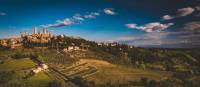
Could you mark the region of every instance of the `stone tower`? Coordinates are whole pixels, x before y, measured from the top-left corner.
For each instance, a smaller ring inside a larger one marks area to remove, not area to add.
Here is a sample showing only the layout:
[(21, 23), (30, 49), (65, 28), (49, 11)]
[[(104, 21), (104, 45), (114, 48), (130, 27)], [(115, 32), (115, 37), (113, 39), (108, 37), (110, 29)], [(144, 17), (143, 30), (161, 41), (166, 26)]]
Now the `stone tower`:
[(45, 27), (43, 27), (43, 34), (46, 34), (47, 32)]
[(38, 28), (36, 27), (34, 27), (34, 34), (38, 34)]

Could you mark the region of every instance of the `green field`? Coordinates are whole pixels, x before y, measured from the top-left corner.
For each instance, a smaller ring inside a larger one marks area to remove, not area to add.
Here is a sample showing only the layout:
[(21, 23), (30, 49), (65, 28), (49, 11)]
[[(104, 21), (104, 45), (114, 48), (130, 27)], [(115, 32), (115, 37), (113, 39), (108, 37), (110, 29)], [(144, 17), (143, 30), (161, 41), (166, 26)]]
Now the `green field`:
[(52, 79), (45, 74), (44, 72), (41, 72), (31, 77), (26, 81), (29, 86), (34, 87), (47, 87), (48, 85), (48, 83), (52, 82)]
[(35, 67), (36, 64), (31, 60), (28, 58), (25, 58), (21, 59), (11, 60), (4, 62), (6, 63), (0, 64), (0, 71), (5, 71), (14, 70), (29, 69)]
[(31, 60), (28, 58), (25, 58), (21, 59), (14, 59), (7, 61), (2, 64), (0, 64), (0, 80), (1, 82), (0, 87), (3, 86), (9, 86), (7, 87), (11, 86), (12, 87), (13, 85), (19, 87), (45, 87), (49, 84), (48, 83), (52, 81), (52, 79), (47, 76), (44, 72), (41, 72), (32, 76), (28, 77), (27, 77), (30, 73), (32, 68), (34, 68), (36, 64)]

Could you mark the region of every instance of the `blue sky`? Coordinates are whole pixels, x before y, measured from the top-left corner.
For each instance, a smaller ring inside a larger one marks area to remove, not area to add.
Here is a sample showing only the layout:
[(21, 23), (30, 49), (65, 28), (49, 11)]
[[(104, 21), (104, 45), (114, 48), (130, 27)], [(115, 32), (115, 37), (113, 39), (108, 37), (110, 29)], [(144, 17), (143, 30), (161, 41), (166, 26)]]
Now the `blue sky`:
[(55, 34), (63, 34), (71, 36), (79, 36), (89, 40), (102, 41), (115, 41), (132, 45), (146, 47), (154, 47), (152, 46), (161, 47), (195, 47), (199, 46), (200, 42), (197, 41), (200, 37), (199, 33), (200, 29), (200, 4), (199, 6), (200, 1), (196, 0), (139, 0), (141, 1), (135, 0), (0, 0), (0, 38), (11, 37), (9, 36), (17, 35), (21, 32), (25, 31), (32, 32), (34, 26), (42, 27), (47, 27), (47, 29)]

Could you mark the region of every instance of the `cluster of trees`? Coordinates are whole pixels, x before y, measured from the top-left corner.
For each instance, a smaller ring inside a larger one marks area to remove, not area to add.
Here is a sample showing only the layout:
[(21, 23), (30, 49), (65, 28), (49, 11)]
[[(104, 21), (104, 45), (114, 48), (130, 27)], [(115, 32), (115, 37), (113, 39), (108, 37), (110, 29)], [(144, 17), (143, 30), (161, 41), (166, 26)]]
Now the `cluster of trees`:
[(19, 71), (10, 70), (12, 71), (7, 70), (9, 71), (0, 71), (0, 87), (27, 87), (27, 85), (25, 83), (26, 79), (25, 78), (26, 75), (27, 77), (28, 73), (23, 73)]
[(0, 72), (0, 84), (3, 84), (8, 82), (8, 81), (12, 79), (14, 72), (12, 71), (8, 72), (4, 71), (5, 72)]
[[(80, 77), (77, 77), (72, 80), (73, 83), (77, 84), (77, 86), (82, 87), (199, 87), (200, 85), (198, 83), (200, 80), (200, 78), (197, 78), (199, 79), (195, 81), (183, 80), (176, 78), (171, 78), (158, 81), (156, 80), (151, 80), (147, 78), (142, 77), (140, 80), (128, 81), (130, 82), (124, 83), (112, 83), (112, 81), (108, 81), (107, 83), (103, 84), (97, 84), (93, 81), (88, 81)], [(58, 81), (54, 81), (54, 82), (49, 83), (49, 87), (66, 87), (67, 85), (68, 84), (64, 84)], [(71, 84), (70, 87), (73, 87)]]

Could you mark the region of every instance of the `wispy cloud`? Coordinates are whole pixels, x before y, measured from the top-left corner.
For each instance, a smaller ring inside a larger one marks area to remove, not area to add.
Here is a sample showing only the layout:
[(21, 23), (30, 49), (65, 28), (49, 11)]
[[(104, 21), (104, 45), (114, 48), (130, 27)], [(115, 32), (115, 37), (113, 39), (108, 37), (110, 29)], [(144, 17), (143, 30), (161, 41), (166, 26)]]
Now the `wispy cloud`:
[(73, 17), (73, 19), (81, 21), (84, 21), (84, 18), (79, 14), (75, 14)]
[(100, 13), (96, 12), (92, 12), (92, 13), (85, 15), (84, 14), (84, 18), (91, 19), (93, 19), (97, 17), (98, 16), (100, 16)]
[(8, 15), (4, 12), (0, 12), (0, 16), (3, 16)]
[(162, 20), (169, 20), (174, 19), (174, 17), (169, 15), (164, 15), (162, 18)]
[(86, 21), (88, 19), (95, 19), (96, 17), (101, 15), (101, 13), (104, 13), (110, 15), (115, 15), (116, 14), (113, 10), (113, 8), (107, 8), (102, 11), (91, 12), (86, 14), (76, 14), (73, 16), (69, 18), (67, 18), (63, 20), (59, 20), (54, 23), (45, 25), (42, 26), (47, 27), (55, 27), (53, 28), (58, 27), (68, 26), (76, 24), (82, 24), (82, 22)]
[[(166, 24), (162, 24), (158, 22), (156, 23), (150, 23), (143, 26), (137, 26), (137, 24), (126, 24), (126, 26), (133, 29), (137, 29), (145, 31), (149, 31), (147, 30), (150, 29), (150, 32), (135, 36), (129, 36), (118, 38), (116, 41), (120, 43), (123, 43), (132, 45), (142, 47), (179, 47), (183, 48), (190, 47), (200, 47), (200, 22), (198, 21), (187, 22), (183, 27), (181, 27), (179, 31), (173, 31), (175, 32), (170, 31), (157, 32), (151, 32), (152, 30), (152, 28), (156, 27), (155, 30), (157, 30), (157, 27), (159, 31), (162, 30), (164, 30), (169, 27), (173, 25), (173, 22), (171, 25), (170, 23)], [(164, 28), (162, 29), (161, 28), (162, 26)]]
[(117, 13), (115, 13), (113, 8), (105, 8), (104, 11), (105, 14), (111, 15), (115, 15)]
[(58, 27), (69, 26), (75, 24), (79, 24), (86, 20), (86, 19), (97, 18), (95, 17), (100, 15), (101, 14), (96, 12), (92, 12), (88, 15), (81, 16), (83, 15), (80, 14), (76, 14), (70, 18), (67, 18), (63, 20), (58, 20), (54, 23), (45, 25), (42, 26), (49, 28), (51, 27), (54, 28)]
[(137, 24), (131, 23), (130, 24), (126, 24), (126, 26), (129, 28), (133, 28), (131, 29), (137, 28)]
[(193, 22), (186, 23), (184, 27), (183, 28), (184, 30), (189, 31), (200, 31), (200, 22), (198, 21), (191, 21)]
[(196, 6), (195, 8), (197, 12), (198, 13), (194, 16), (199, 17), (200, 17), (200, 6)]
[(138, 25), (133, 23), (127, 24), (126, 25), (128, 28), (141, 30), (147, 32), (157, 32), (162, 31), (168, 28), (173, 25), (175, 25), (173, 23), (163, 24), (162, 24), (159, 22), (151, 22), (153, 23), (149, 23), (142, 26), (138, 26)]
[(62, 20), (57, 20), (56, 23), (45, 25), (43, 26), (46, 27), (57, 27), (68, 26), (73, 24), (73, 21), (71, 19), (67, 18), (65, 19), (61, 21)]
[(186, 16), (192, 14), (195, 10), (195, 8), (189, 7), (185, 7), (187, 8), (182, 8), (177, 10), (178, 16)]
[(192, 14), (196, 11), (199, 11), (200, 9), (200, 7), (197, 6), (197, 7), (192, 8), (194, 7), (188, 7), (177, 9), (176, 15), (175, 16), (167, 15), (162, 16), (162, 20), (170, 20), (178, 17), (182, 17), (187, 16)]
[(195, 9), (198, 11), (200, 11), (200, 6), (196, 6)]

